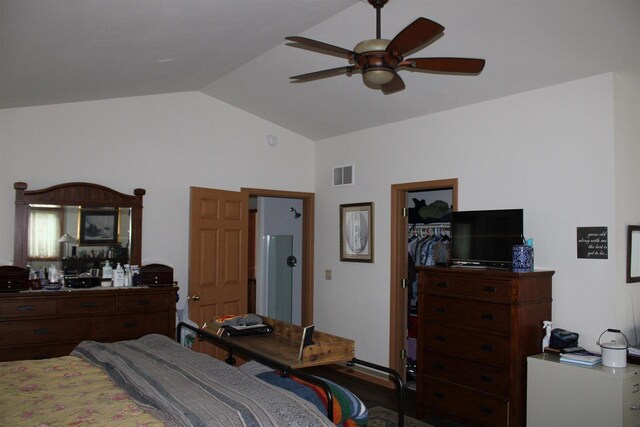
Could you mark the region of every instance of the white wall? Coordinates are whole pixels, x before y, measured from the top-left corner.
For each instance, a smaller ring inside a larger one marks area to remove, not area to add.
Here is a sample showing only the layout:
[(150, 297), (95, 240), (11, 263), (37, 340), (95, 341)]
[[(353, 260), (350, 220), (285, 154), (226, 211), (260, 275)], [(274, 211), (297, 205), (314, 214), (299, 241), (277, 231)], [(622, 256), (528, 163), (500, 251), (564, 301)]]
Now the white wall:
[[(38, 189), (65, 182), (78, 181), (93, 182), (111, 187), (123, 193), (132, 194), (134, 188), (144, 188), (147, 192), (144, 198), (142, 255), (143, 263), (160, 262), (173, 266), (176, 278), (181, 286), (179, 308), (186, 300), (188, 269), (188, 230), (189, 186), (198, 186), (238, 191), (242, 187), (312, 192), (314, 187), (313, 164), (314, 149), (312, 141), (200, 93), (190, 92), (162, 95), (0, 110), (0, 265), (13, 259), (14, 206), (15, 195), (12, 184), (17, 181), (27, 182), (30, 189)], [(266, 143), (268, 133), (279, 137), (278, 145), (270, 148)]]
[[(626, 325), (625, 332), (632, 343), (637, 344), (640, 338), (640, 331), (637, 327), (640, 321), (640, 287), (638, 283), (626, 284), (626, 229), (628, 225), (636, 225), (640, 224), (640, 158), (640, 69), (614, 74), (614, 131), (616, 167), (615, 172), (615, 194), (616, 220), (619, 225), (616, 229), (617, 237), (616, 251), (619, 255), (616, 260), (616, 311), (615, 324)], [(634, 320), (629, 325), (628, 319)]]
[[(390, 184), (450, 178), (459, 178), (459, 210), (525, 208), (525, 236), (535, 238), (535, 268), (555, 269), (553, 293), (553, 325), (580, 332), (582, 345), (594, 349), (597, 336), (608, 327), (628, 328), (632, 323), (629, 313), (619, 314), (616, 302), (623, 299), (620, 282), (621, 230), (625, 225), (617, 222), (615, 184), (629, 178), (631, 166), (617, 176), (616, 165), (631, 148), (629, 142), (614, 149), (613, 92), (613, 74), (607, 74), (329, 139), (316, 144), (316, 227), (324, 231), (316, 235), (315, 286), (315, 324), (320, 329), (355, 339), (358, 357), (385, 364), (388, 360), (390, 249)], [(338, 249), (338, 204), (373, 201), (375, 205), (376, 261), (372, 264), (340, 263)], [(609, 260), (576, 259), (576, 228), (580, 226), (609, 226)], [(336, 188), (331, 187), (331, 167), (350, 163), (356, 164), (355, 186)], [(333, 280), (325, 281), (322, 271), (333, 269)]]

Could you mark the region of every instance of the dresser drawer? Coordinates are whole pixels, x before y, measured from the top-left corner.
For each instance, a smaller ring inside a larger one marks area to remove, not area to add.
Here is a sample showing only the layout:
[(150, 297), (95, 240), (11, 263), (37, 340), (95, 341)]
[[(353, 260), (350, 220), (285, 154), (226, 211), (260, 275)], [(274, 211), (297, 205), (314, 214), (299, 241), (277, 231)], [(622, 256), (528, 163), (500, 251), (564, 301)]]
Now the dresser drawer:
[(119, 312), (150, 312), (164, 310), (169, 306), (171, 299), (171, 295), (167, 293), (162, 294), (154, 293), (146, 294), (124, 295), (119, 297), (117, 307)]
[(90, 319), (90, 339), (111, 342), (120, 340), (135, 339), (151, 333), (157, 333), (165, 335), (169, 335), (170, 331), (170, 323), (175, 324), (175, 315), (170, 312), (159, 312), (161, 313), (139, 314), (128, 314), (108, 316), (95, 316)]
[(442, 381), (429, 377), (421, 376), (420, 380), (424, 381), (425, 401), (428, 408), (432, 408), (434, 412), (454, 415), (458, 419), (462, 419), (471, 425), (486, 427), (508, 426), (508, 414), (509, 404), (507, 400), (496, 397), (464, 387)]
[(499, 301), (506, 302), (510, 301), (513, 290), (511, 282), (507, 280), (487, 279), (474, 280), (470, 279), (434, 275), (428, 277), (426, 284), (426, 289), (427, 293), (437, 295), (448, 295), (472, 298), (488, 299), (494, 301)]
[(17, 321), (0, 322), (0, 346), (27, 344), (40, 344), (52, 342), (60, 342), (86, 339), (87, 323), (84, 318), (52, 318), (50, 319), (33, 319)]
[(114, 313), (116, 306), (116, 295), (83, 295), (81, 296), (73, 296), (64, 298), (60, 298), (60, 314), (97, 314)]
[(426, 301), (424, 315), (427, 322), (436, 322), (459, 326), (465, 326), (508, 335), (510, 332), (510, 305), (459, 299), (430, 295), (424, 299)]
[(0, 297), (0, 313), (3, 319), (10, 318), (24, 318), (31, 317), (55, 315), (57, 311), (57, 299), (53, 298), (45, 298), (11, 299), (6, 300)]
[(466, 330), (458, 328), (444, 326), (437, 324), (429, 324), (425, 326), (424, 345), (427, 350), (445, 354), (473, 361), (490, 364), (491, 365), (501, 367), (508, 365), (510, 352), (510, 341), (508, 337)]
[(436, 353), (430, 352), (424, 352), (423, 358), (419, 360), (418, 367), (418, 374), (425, 373), (438, 379), (444, 380), (503, 397), (507, 397), (509, 393), (509, 377), (508, 370), (504, 368), (498, 368), (487, 365)]

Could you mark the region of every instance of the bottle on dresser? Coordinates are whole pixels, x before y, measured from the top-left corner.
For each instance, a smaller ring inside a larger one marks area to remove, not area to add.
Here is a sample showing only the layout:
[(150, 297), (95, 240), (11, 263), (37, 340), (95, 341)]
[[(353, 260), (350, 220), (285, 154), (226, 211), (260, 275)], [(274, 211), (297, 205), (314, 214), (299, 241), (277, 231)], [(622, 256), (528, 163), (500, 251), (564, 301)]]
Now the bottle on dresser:
[(105, 264), (102, 269), (102, 275), (101, 286), (104, 287), (112, 287), (113, 269), (110, 264), (109, 261), (105, 261)]
[(124, 287), (124, 270), (120, 264), (118, 262), (116, 267), (113, 271), (113, 286), (116, 287)]

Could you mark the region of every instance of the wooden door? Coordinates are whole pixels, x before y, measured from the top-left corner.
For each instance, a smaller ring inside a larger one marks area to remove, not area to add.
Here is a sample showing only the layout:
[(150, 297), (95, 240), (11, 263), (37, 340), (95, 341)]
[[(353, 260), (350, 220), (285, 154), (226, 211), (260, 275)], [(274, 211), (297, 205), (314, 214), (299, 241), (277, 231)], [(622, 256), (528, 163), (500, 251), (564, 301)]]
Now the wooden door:
[[(191, 187), (190, 200), (189, 280), (189, 317), (200, 326), (211, 321), (214, 316), (225, 314), (238, 314), (247, 312), (247, 264), (248, 198), (246, 193)], [(194, 350), (213, 354), (213, 345), (195, 342)]]

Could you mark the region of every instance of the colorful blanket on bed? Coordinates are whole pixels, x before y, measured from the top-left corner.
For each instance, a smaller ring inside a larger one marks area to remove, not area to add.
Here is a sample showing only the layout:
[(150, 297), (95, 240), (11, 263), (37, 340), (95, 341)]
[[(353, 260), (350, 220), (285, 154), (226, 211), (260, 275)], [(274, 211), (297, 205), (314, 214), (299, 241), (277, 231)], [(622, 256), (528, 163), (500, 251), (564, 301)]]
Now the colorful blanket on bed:
[(160, 335), (148, 335), (137, 340), (106, 344), (89, 341), (81, 342), (73, 353), (104, 369), (113, 381), (124, 390), (144, 409), (171, 426), (240, 426), (244, 427), (259, 426), (334, 426), (316, 407), (294, 395), (260, 380), (232, 366), (203, 354), (197, 353), (182, 347), (168, 338)]
[[(321, 387), (293, 376), (283, 377), (279, 372), (254, 361), (243, 364), (240, 369), (257, 377), (262, 380), (291, 392), (312, 403), (325, 414), (328, 405), (326, 394)], [(346, 427), (367, 426), (368, 412), (366, 407), (360, 399), (344, 387), (324, 378), (318, 378), (326, 383), (331, 391), (333, 399), (333, 422), (338, 426)]]

